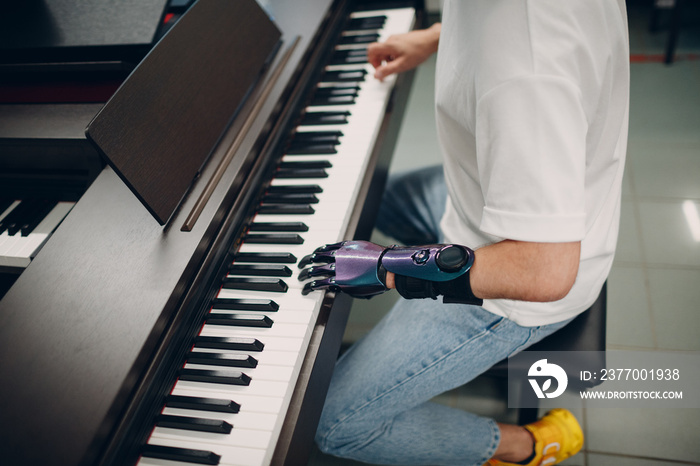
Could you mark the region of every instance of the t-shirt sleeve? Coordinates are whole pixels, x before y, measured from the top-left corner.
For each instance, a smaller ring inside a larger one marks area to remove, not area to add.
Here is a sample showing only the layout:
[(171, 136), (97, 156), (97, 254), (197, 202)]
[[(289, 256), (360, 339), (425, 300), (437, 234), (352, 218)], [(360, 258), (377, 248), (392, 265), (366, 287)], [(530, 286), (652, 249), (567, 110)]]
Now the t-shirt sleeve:
[(477, 103), (476, 134), (477, 156), (481, 184), (485, 203), (480, 228), (486, 233), (507, 239), (538, 242), (564, 242), (581, 240), (585, 235), (585, 181), (587, 120), (583, 109), (580, 90), (568, 79), (549, 76), (530, 76), (505, 82), (483, 95)]

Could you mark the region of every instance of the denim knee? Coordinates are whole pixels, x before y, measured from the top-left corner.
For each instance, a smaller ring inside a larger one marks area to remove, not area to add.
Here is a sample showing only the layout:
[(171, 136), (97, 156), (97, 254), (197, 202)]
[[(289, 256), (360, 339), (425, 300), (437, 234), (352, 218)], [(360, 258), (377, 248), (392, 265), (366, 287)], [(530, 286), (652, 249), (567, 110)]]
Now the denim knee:
[(325, 453), (336, 456), (346, 456), (355, 449), (362, 446), (374, 437), (373, 433), (382, 426), (367, 426), (366, 423), (354, 422), (355, 417), (349, 414), (349, 410), (344, 407), (335, 406), (333, 403), (327, 403), (324, 407), (318, 426), (316, 433), (315, 440), (320, 450)]
[(316, 432), (315, 440), (320, 450), (327, 454), (338, 456), (347, 442), (338, 440), (343, 436), (343, 427), (339, 423), (337, 414), (339, 414), (338, 410), (333, 408), (332, 403), (327, 403), (324, 407)]

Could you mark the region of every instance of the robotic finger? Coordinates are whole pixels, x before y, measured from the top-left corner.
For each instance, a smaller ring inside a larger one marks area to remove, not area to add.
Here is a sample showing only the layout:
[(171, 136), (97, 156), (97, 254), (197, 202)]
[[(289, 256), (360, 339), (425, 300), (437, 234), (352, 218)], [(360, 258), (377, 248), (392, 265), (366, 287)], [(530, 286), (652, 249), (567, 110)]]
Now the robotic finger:
[(335, 273), (336, 263), (329, 263), (324, 265), (310, 267), (302, 270), (297, 278), (301, 281), (303, 281), (313, 277), (318, 277), (322, 276), (329, 277), (334, 277)]
[(313, 291), (322, 290), (327, 290), (336, 291), (340, 288), (336, 285), (334, 276), (320, 280), (314, 280), (305, 284), (304, 288), (302, 290), (302, 295), (307, 295)]
[(299, 268), (303, 268), (312, 263), (330, 263), (335, 261), (335, 253), (342, 247), (345, 242), (338, 242), (340, 243), (329, 244), (316, 248), (313, 253), (303, 257), (299, 263)]

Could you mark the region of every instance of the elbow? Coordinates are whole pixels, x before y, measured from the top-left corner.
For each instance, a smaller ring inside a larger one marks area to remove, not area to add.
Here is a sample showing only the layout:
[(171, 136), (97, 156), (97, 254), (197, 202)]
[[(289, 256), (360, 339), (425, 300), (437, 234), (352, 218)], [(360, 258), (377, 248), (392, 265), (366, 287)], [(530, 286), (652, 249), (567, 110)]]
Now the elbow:
[(580, 243), (569, 243), (565, 245), (558, 245), (550, 250), (555, 254), (544, 254), (545, 264), (539, 264), (542, 266), (536, 268), (537, 272), (533, 273), (532, 278), (532, 284), (528, 287), (530, 294), (526, 300), (536, 302), (552, 302), (560, 300), (566, 297), (574, 286), (578, 273), (580, 257)]
[(534, 302), (551, 302), (558, 301), (566, 297), (573, 287), (575, 280), (575, 273), (572, 277), (567, 275), (566, 277), (558, 276), (543, 277), (542, 279), (537, 280), (532, 292), (533, 293), (524, 300)]

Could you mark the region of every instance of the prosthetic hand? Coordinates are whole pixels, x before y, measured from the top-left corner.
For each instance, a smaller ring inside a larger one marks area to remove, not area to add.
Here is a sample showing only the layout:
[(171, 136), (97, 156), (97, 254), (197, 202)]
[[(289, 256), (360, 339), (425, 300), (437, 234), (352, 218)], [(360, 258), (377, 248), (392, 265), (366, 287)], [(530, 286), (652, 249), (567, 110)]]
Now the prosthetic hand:
[(482, 301), (474, 296), (469, 285), (468, 272), (474, 261), (474, 252), (466, 247), (452, 244), (386, 248), (367, 241), (345, 241), (320, 247), (300, 261), (299, 267), (303, 268), (312, 264), (319, 264), (304, 269), (299, 275), (299, 280), (314, 279), (305, 285), (302, 291), (304, 295), (316, 290), (329, 289), (335, 291), (342, 291), (356, 297), (368, 298), (386, 291), (386, 272), (394, 272), (397, 291), (406, 299), (429, 297), (433, 299), (442, 294), (447, 302), (460, 302), (480, 305)]

